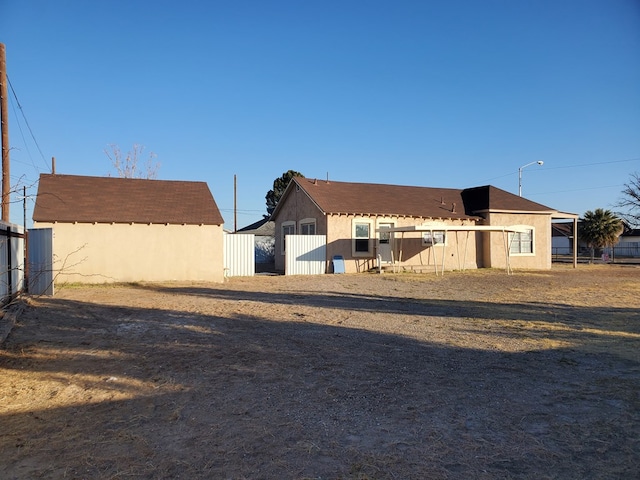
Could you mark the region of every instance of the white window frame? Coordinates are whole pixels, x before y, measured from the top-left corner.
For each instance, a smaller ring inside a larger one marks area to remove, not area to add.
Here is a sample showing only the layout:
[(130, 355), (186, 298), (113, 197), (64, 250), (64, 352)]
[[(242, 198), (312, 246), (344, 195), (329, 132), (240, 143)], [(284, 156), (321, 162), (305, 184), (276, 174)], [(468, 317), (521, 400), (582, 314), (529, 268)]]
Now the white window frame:
[[(446, 230), (440, 230), (434, 229), (429, 231), (423, 231), (422, 238), (422, 246), (427, 246), (442, 247), (447, 245), (448, 241), (448, 236)], [(442, 242), (437, 239), (442, 238)], [(437, 240), (435, 241), (434, 243), (433, 239)]]
[[(376, 237), (372, 237), (374, 223), (372, 219), (361, 218), (363, 219), (354, 219), (352, 222), (352, 257), (374, 257), (373, 247), (373, 243), (372, 239)], [(367, 251), (357, 251), (356, 247), (358, 240), (363, 240), (363, 237), (356, 237), (357, 227), (360, 225), (368, 225), (368, 235), (367, 239), (368, 243)]]
[[(521, 228), (526, 229), (530, 235), (530, 240), (527, 240), (526, 243), (530, 244), (531, 251), (529, 253), (528, 251), (522, 252), (522, 246), (524, 242), (521, 238), (522, 232), (509, 232), (508, 238), (509, 246), (509, 256), (535, 256), (535, 229), (531, 226), (522, 225), (517, 227)], [(514, 245), (518, 245), (517, 251), (513, 250)]]
[[(306, 219), (302, 219), (299, 223), (299, 229), (300, 235), (313, 235), (317, 234), (317, 230), (316, 219), (314, 218), (304, 218)], [(313, 225), (313, 233), (304, 233), (304, 228)]]
[[(281, 224), (281, 254), (285, 255), (286, 241), (286, 235), (296, 234), (296, 222), (294, 221), (286, 221)], [(285, 228), (291, 228), (292, 226), (293, 232), (291, 233), (286, 233), (285, 235)]]

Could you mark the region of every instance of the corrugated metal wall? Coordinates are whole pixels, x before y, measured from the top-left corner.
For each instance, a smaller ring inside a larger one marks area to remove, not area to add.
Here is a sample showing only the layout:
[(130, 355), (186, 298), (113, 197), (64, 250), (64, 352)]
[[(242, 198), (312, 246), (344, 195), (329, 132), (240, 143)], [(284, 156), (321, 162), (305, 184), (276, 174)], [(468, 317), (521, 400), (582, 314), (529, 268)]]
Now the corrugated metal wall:
[(285, 275), (313, 275), (326, 273), (326, 235), (287, 235), (286, 240), (285, 265)]
[(28, 255), (29, 261), (29, 293), (36, 295), (54, 295), (53, 248), (53, 229), (49, 228), (29, 229)]
[(23, 290), (24, 286), (24, 229), (20, 226), (9, 224), (3, 222), (0, 226), (0, 297), (3, 301)]
[(226, 277), (243, 276), (253, 276), (255, 273), (255, 245), (254, 234), (228, 234), (224, 233), (224, 268)]

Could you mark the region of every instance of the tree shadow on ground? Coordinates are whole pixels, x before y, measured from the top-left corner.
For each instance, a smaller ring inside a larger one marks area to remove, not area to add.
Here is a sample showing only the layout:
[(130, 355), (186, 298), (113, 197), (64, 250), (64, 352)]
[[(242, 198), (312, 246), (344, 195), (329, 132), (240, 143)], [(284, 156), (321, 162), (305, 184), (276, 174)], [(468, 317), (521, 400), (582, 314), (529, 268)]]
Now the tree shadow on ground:
[[(50, 477), (107, 478), (128, 475), (143, 478), (499, 478), (605, 478), (634, 476), (640, 467), (640, 362), (610, 353), (594, 354), (575, 348), (512, 353), (449, 346), (402, 336), (318, 323), (275, 321), (256, 315), (211, 316), (182, 311), (109, 306), (57, 299), (42, 299), (38, 307), (27, 311), (0, 354), (0, 367), (5, 374), (33, 372), (60, 396), (65, 389), (116, 395), (99, 401), (79, 394), (73, 404), (29, 409), (7, 402), (11, 386), (4, 384), (4, 411), (0, 411), (4, 431), (0, 445), (8, 478)], [(513, 319), (516, 307), (535, 319), (539, 308), (524, 304), (508, 308), (480, 302), (398, 301), (390, 297), (373, 297), (366, 311), (423, 316), (456, 316)], [(331, 292), (296, 296), (206, 289), (186, 289), (191, 294), (217, 299), (357, 309), (362, 300)], [(585, 312), (568, 309), (562, 322)]]

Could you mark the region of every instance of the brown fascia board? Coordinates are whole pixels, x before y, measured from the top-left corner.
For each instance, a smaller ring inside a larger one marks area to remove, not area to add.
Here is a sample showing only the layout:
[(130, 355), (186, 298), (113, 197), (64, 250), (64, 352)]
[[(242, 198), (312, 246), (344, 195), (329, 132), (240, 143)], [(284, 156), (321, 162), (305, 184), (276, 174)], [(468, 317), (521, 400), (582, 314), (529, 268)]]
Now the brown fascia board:
[(557, 212), (554, 210), (530, 210), (532, 211), (524, 210), (518, 210), (496, 209), (486, 209), (482, 210), (477, 210), (473, 213), (483, 214), (481, 213), (494, 213), (517, 214), (527, 214), (548, 215), (552, 215)]

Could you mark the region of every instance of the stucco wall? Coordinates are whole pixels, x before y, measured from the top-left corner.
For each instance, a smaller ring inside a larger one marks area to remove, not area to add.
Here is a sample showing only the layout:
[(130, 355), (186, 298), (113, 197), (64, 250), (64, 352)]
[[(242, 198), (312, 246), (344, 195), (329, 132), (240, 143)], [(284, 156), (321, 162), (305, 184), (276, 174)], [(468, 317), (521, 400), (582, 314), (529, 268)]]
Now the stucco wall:
[[(533, 214), (489, 213), (486, 217), (486, 225), (510, 226), (519, 225), (531, 226), (534, 230), (534, 245), (532, 254), (511, 254), (510, 259), (511, 267), (515, 269), (551, 269), (551, 219), (549, 215)], [(499, 232), (483, 233), (483, 266), (495, 268), (506, 268), (505, 244), (505, 236)]]
[[(330, 215), (327, 219), (328, 224), (327, 241), (327, 255), (329, 260), (335, 255), (342, 255), (345, 260), (345, 269), (347, 273), (353, 273), (366, 271), (377, 266), (377, 258), (379, 246), (377, 229), (383, 224), (393, 223), (395, 227), (403, 227), (433, 223), (432, 219), (406, 217), (335, 215)], [(402, 233), (395, 233), (392, 245), (394, 260), (399, 260), (402, 252), (400, 265), (407, 267), (421, 267), (422, 269), (441, 268), (444, 254), (444, 265), (446, 270), (473, 269), (478, 267), (476, 249), (477, 245), (476, 232), (449, 232), (445, 246), (422, 246), (422, 232), (405, 233), (401, 241)], [(371, 221), (371, 247), (372, 254), (368, 256), (353, 256), (353, 221)], [(448, 225), (461, 225), (462, 221), (449, 221)]]
[[(324, 216), (303, 191), (292, 190), (279, 212), (276, 222), (275, 270), (284, 271), (284, 255), (282, 251), (282, 226), (285, 221), (295, 222), (297, 235), (302, 219), (316, 218), (316, 234), (327, 234), (327, 271), (331, 271), (331, 259), (336, 255), (341, 255), (345, 261), (345, 272), (350, 273), (365, 272), (378, 266), (377, 256), (379, 252), (378, 235), (375, 230), (383, 223), (391, 223), (396, 227), (401, 227), (434, 223), (433, 219), (404, 217), (337, 215)], [(441, 268), (444, 263), (445, 270), (453, 270), (483, 268), (506, 268), (505, 240), (508, 244), (508, 237), (499, 232), (460, 231), (448, 233), (446, 246), (423, 246), (421, 232), (406, 232), (401, 242), (402, 233), (394, 233), (393, 254), (396, 261), (401, 257), (400, 267), (418, 267), (422, 270)], [(517, 269), (551, 269), (551, 237), (550, 216), (545, 214), (525, 214), (491, 213), (482, 221), (482, 225), (507, 226), (521, 225), (531, 227), (534, 231), (534, 246), (532, 254), (511, 254), (510, 259), (511, 267)], [(355, 221), (370, 222), (370, 254), (353, 254), (353, 226)], [(446, 221), (450, 225), (476, 225), (472, 220), (460, 221)]]
[(315, 219), (316, 223), (316, 234), (324, 235), (326, 231), (326, 217), (303, 191), (293, 188), (289, 193), (284, 202), (281, 206), (275, 222), (275, 267), (276, 271), (284, 272), (285, 266), (285, 256), (282, 250), (282, 226), (284, 222), (295, 222), (296, 227), (295, 231), (296, 235), (300, 233), (300, 221), (307, 219)]
[[(350, 273), (364, 272), (378, 266), (378, 235), (375, 230), (382, 224), (391, 223), (396, 227), (419, 225), (426, 223), (432, 223), (432, 219), (407, 217), (381, 216), (324, 215), (303, 191), (292, 189), (281, 205), (275, 221), (275, 270), (284, 271), (285, 256), (282, 250), (282, 225), (287, 222), (294, 222), (296, 226), (296, 234), (300, 234), (300, 221), (313, 218), (316, 220), (316, 234), (327, 235), (327, 271), (331, 271), (331, 259), (336, 255), (342, 255), (345, 261), (345, 272)], [(401, 234), (394, 234), (393, 249), (394, 259), (398, 260), (402, 248), (402, 265), (435, 269), (435, 263), (440, 270), (444, 259), (445, 268), (449, 270), (478, 268), (478, 234), (474, 232), (450, 232), (446, 246), (422, 246), (422, 233), (405, 233), (401, 243)], [(353, 223), (360, 220), (371, 222), (370, 235), (371, 253), (367, 255), (353, 255)], [(453, 221), (448, 224), (461, 225), (463, 221)], [(466, 224), (475, 224), (468, 220)]]
[(223, 281), (223, 226), (122, 224), (93, 224), (35, 223), (36, 228), (53, 228), (54, 267), (57, 271), (56, 283), (67, 283), (71, 282), (92, 283), (145, 281)]

